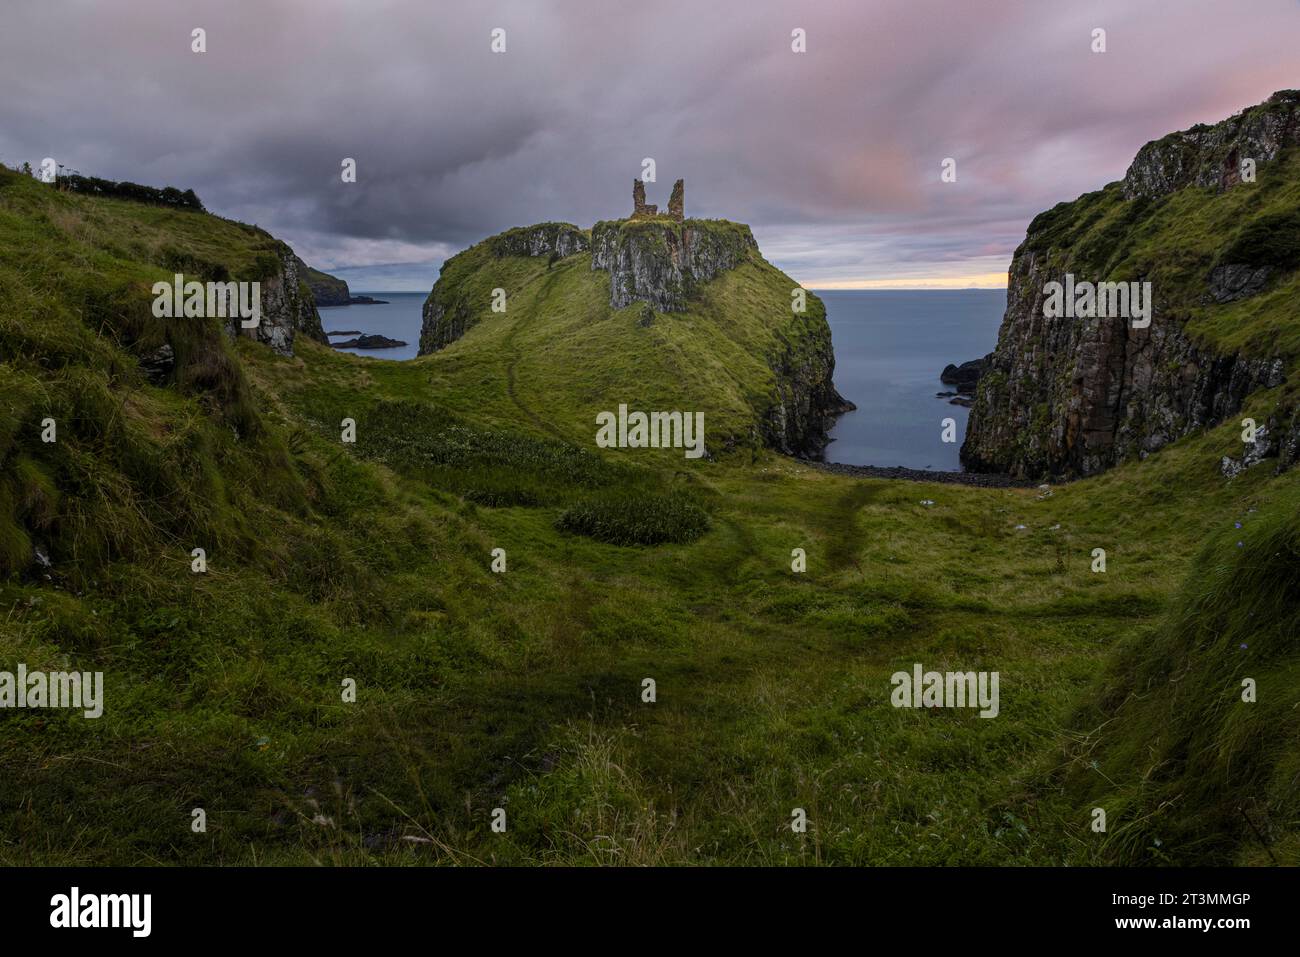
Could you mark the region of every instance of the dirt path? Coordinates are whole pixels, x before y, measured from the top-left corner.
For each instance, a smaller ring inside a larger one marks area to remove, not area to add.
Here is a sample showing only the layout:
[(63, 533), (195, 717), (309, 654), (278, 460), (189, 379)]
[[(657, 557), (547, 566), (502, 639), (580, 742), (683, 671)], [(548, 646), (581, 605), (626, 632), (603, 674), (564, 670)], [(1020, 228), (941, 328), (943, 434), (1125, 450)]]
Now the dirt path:
[[(548, 433), (566, 443), (570, 441), (559, 429), (529, 408), (519, 396), (516, 383), (516, 367), (521, 357), (515, 343), (515, 337), (524, 319), (516, 319), (506, 334), (502, 343), (503, 353), (506, 359), (506, 393), (514, 405), (533, 423)], [(534, 303), (545, 297), (554, 281), (555, 273), (549, 270), (542, 275), (542, 284), (533, 294)]]

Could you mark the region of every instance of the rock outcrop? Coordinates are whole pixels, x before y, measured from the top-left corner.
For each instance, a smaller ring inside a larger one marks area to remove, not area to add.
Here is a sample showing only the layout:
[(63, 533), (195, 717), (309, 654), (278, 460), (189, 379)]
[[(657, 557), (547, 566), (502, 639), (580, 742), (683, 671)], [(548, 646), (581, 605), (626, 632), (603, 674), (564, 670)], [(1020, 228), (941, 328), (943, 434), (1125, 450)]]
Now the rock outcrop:
[(758, 247), (748, 226), (719, 220), (688, 220), (680, 225), (664, 220), (624, 220), (598, 222), (592, 229), (592, 269), (610, 273), (610, 303), (615, 308), (622, 308), (638, 301), (648, 303), (660, 312), (679, 311), (695, 293), (699, 285), (712, 279), (724, 270), (736, 268)]
[(1256, 266), (1248, 264), (1229, 264), (1216, 267), (1211, 271), (1209, 278), (1209, 296), (1215, 302), (1221, 304), (1248, 298), (1263, 291), (1272, 270), (1270, 266)]
[(511, 229), (488, 240), (493, 256), (565, 257), (589, 249), (589, 242), (584, 232), (577, 227), (567, 223), (547, 223), (534, 226)]
[[(1263, 172), (1297, 143), (1300, 94), (1290, 90), (1215, 126), (1200, 126), (1144, 146), (1123, 181), (1037, 216), (1010, 267), (1006, 310), (996, 347), (979, 381), (961, 457), (967, 469), (1034, 477), (1092, 475), (1131, 457), (1142, 457), (1177, 439), (1235, 416), (1251, 393), (1283, 384), (1297, 357), (1282, 353), (1265, 323), (1259, 335), (1234, 339), (1215, 330), (1214, 312), (1266, 294), (1278, 283), (1292, 280), (1297, 262), (1287, 258), (1297, 230), (1294, 214), (1274, 213), (1243, 222), (1238, 203), (1217, 214), (1215, 203), (1231, 203), (1227, 190), (1266, 188), (1276, 197), (1294, 166), (1278, 164), (1267, 188), (1221, 175), (1249, 155)], [(1148, 327), (1127, 317), (1045, 318), (1045, 285), (1070, 273), (1087, 280), (1150, 281), (1154, 307)], [(1271, 415), (1260, 448), (1252, 451), (1245, 464), (1276, 456), (1282, 468), (1294, 463), (1300, 440), (1295, 409), (1283, 403)], [(1268, 308), (1279, 322), (1289, 322), (1287, 296), (1275, 296), (1255, 313), (1234, 313), (1233, 327)], [(1195, 203), (1165, 200), (1171, 190), (1204, 188)], [(1199, 230), (1200, 246), (1189, 246), (1183, 238), (1190, 223)], [(1222, 222), (1232, 216), (1236, 235), (1202, 225)]]
[(764, 418), (760, 429), (764, 444), (783, 453), (816, 460), (821, 459), (829, 440), (828, 434), (838, 416), (857, 407), (838, 393), (833, 384), (835, 360), (829, 330), (824, 320), (819, 324), (811, 325), (805, 335), (792, 342), (786, 342), (778, 353), (767, 357), (775, 376), (776, 388), (775, 399)]
[(1229, 188), (1241, 181), (1241, 163), (1248, 159), (1259, 165), (1274, 161), (1283, 148), (1300, 145), (1300, 90), (1277, 92), (1266, 102), (1214, 125), (1199, 124), (1185, 131), (1176, 132), (1147, 144), (1138, 152), (1123, 181), (1125, 198), (1159, 198), (1189, 186)]
[(292, 356), (295, 336), (300, 333), (322, 343), (329, 343), (317, 313), (311, 290), (299, 270), (300, 261), (288, 246), (280, 243), (267, 272), (260, 280), (261, 322), (255, 327), (243, 329), (239, 317), (225, 320), (225, 331), (230, 338), (245, 337), (264, 343), (281, 355)]
[(362, 334), (354, 338), (343, 341), (330, 343), (334, 349), (353, 348), (366, 350), (385, 349), (403, 347), (407, 345), (406, 341), (397, 340), (378, 334)]
[(517, 256), (547, 259), (551, 262), (588, 250), (590, 246), (586, 233), (573, 224), (553, 222), (511, 229), (490, 238), (448, 259), (440, 269), (440, 275), (422, 309), (422, 323), (418, 354), (423, 355), (438, 351), (463, 336), (475, 321), (482, 304), (468, 301), (454, 280), (460, 269), (472, 269), (475, 258), (483, 252), (494, 258)]
[(960, 365), (950, 364), (943, 369), (940, 376), (940, 381), (946, 384), (957, 386), (958, 393), (973, 393), (979, 380), (987, 369), (992, 353), (982, 358), (968, 361)]

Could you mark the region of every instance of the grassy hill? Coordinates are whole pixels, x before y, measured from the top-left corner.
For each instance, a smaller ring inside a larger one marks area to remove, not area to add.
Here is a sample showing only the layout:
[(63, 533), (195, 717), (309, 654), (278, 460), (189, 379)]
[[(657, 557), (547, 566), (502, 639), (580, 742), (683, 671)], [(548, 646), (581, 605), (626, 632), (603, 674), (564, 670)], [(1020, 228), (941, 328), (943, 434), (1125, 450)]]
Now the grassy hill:
[[(456, 410), (505, 425), (523, 418), (562, 440), (590, 446), (598, 413), (626, 404), (629, 409), (702, 411), (710, 450), (816, 444), (823, 409), (840, 401), (830, 384), (833, 358), (823, 303), (809, 292), (804, 312), (792, 310), (792, 293), (799, 285), (761, 257), (746, 226), (725, 221), (689, 220), (681, 227), (663, 219), (598, 223), (590, 232), (562, 223), (519, 228), (481, 242), (447, 261), (427, 304), (422, 353), (438, 351), (439, 361), (431, 366), (431, 384)], [(675, 262), (686, 257), (664, 241), (687, 245), (679, 236), (689, 230), (696, 246), (724, 250), (734, 267), (720, 269), (709, 282), (673, 275)], [(615, 308), (610, 286), (633, 282), (635, 274), (678, 307), (666, 311), (641, 300)], [(598, 247), (624, 245), (629, 262), (593, 270), (592, 234)], [(504, 312), (493, 312), (493, 289), (504, 291)], [(503, 395), (496, 377), (504, 371), (507, 387)], [(547, 255), (559, 236), (564, 250)], [(535, 254), (523, 254), (533, 236)]]
[[(1140, 462), (1042, 493), (849, 479), (726, 437), (747, 435), (770, 390), (765, 353), (792, 323), (784, 277), (757, 261), (719, 275), (686, 314), (610, 310), (608, 281), (583, 252), (560, 260), (508, 255), (464, 280), (507, 287), (510, 304), (437, 353), (400, 364), (337, 353), (303, 335), (289, 357), (203, 322), (154, 329), (138, 294), (182, 260), (253, 272), (271, 237), (209, 215), (72, 195), (0, 173), (0, 541), (0, 668), (103, 670), (107, 702), (100, 720), (58, 711), (0, 711), (0, 863), (710, 863), (938, 864), (1298, 862), (1300, 817), (1294, 798), (1297, 475), (1259, 466), (1226, 480), (1217, 461), (1241, 448), (1234, 422), (1188, 437)], [(691, 462), (675, 450), (596, 450), (592, 414), (616, 399), (649, 408), (704, 408), (715, 457)], [(912, 667), (1001, 672), (1001, 715), (889, 707), (890, 674)], [(185, 337), (173, 378), (155, 385), (138, 362), (164, 335)], [(1244, 673), (1258, 678), (1259, 703), (1234, 705), (1228, 693)], [(1109, 809), (1109, 833), (1089, 830), (1094, 806)], [(43, 417), (59, 420), (58, 443), (40, 441)], [(191, 548), (207, 549), (208, 572), (191, 572)], [(791, 832), (792, 808), (808, 811), (808, 833)], [(357, 443), (340, 442), (343, 418), (357, 421)], [(1269, 844), (1267, 851), (1234, 805), (1240, 801)], [(1095, 547), (1107, 549), (1107, 572), (1090, 571)], [(504, 835), (489, 828), (496, 807), (508, 812)], [(794, 548), (807, 550), (807, 572), (791, 571)], [(657, 701), (642, 701), (643, 679), (656, 680)], [(206, 832), (192, 830), (194, 808), (206, 811)], [(506, 571), (493, 572), (493, 549), (505, 549)]]

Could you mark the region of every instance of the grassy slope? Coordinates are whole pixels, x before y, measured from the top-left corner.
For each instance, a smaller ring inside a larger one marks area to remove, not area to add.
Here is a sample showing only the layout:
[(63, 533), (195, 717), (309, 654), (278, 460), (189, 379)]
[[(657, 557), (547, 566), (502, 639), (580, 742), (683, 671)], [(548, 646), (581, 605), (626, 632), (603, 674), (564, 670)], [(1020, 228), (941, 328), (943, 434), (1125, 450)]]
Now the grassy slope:
[[(1098, 746), (1116, 789), (1101, 792), (1075, 742), (1088, 739), (1090, 693), (1117, 645), (1177, 648), (1178, 588), (1205, 563), (1204, 541), (1237, 521), (1294, 509), (1297, 478), (1255, 469), (1229, 484), (1216, 473), (1217, 456), (1240, 449), (1230, 426), (1180, 442), (1145, 461), (1038, 498), (1036, 492), (848, 480), (761, 452), (693, 464), (672, 453), (620, 456), (514, 486), (537, 504), (488, 509), (471, 496), (559, 454), (545, 442), (561, 435), (590, 448), (593, 410), (621, 400), (645, 408), (691, 408), (682, 393), (722, 422), (742, 414), (747, 377), (692, 351), (709, 316), (659, 317), (646, 329), (620, 313), (580, 326), (607, 299), (602, 277), (570, 261), (502, 260), (490, 280), (511, 290), (510, 313), (486, 319), (446, 352), (406, 364), (347, 356), (303, 340), (293, 360), (238, 344), (260, 438), (234, 441), (203, 393), (142, 386), (122, 351), (88, 331), (64, 282), (4, 271), (6, 335), (79, 343), (76, 364), (5, 359), (4, 375), (32, 380), (37, 400), (12, 406), (0, 476), (41, 453), (30, 423), (78, 365), (110, 370), (97, 420), (120, 422), (137, 454), (166, 460), (184, 427), (201, 434), (184, 474), (212, 474), (226, 496), (207, 508), (238, 534), (210, 549), (211, 572), (190, 574), (187, 547), (210, 533), (201, 523), (170, 536), (141, 535), (133, 551), (88, 564), (84, 588), (68, 576), (68, 496), (42, 531), (56, 547), (56, 580), (0, 583), (0, 667), (72, 665), (105, 670), (109, 708), (98, 722), (55, 712), (0, 712), (0, 862), (462, 862), (1035, 863), (1113, 861), (1150, 844), (1140, 827), (1109, 843), (1088, 832), (1089, 808), (1139, 786), (1144, 767), (1109, 739)], [(689, 494), (712, 510), (712, 530), (693, 544), (628, 549), (560, 533), (553, 524), (572, 497), (607, 480), (610, 467), (634, 490)], [(937, 669), (996, 669), (1002, 673), (1002, 717), (889, 708), (889, 674), (916, 661)], [(21, 234), (42, 262), (60, 261), (68, 235), (0, 192), (0, 246)], [(444, 406), (465, 420), (466, 456), (435, 463), (411, 402)], [(1167, 860), (1261, 860), (1243, 826), (1211, 851), (1172, 830), (1161, 843)], [(161, 496), (103, 446), (86, 446), (83, 458), (141, 510)], [(1296, 859), (1296, 808), (1263, 771), (1247, 780), (1283, 836), (1273, 851)], [(716, 322), (742, 297), (769, 295), (760, 266), (746, 266), (708, 290)], [(127, 236), (136, 218), (186, 215), (98, 204), (82, 213)], [(1261, 671), (1261, 701), (1279, 701), (1289, 650), (1276, 640)], [(336, 422), (348, 413), (362, 426), (355, 449), (339, 444)], [(790, 833), (790, 809), (808, 809), (809, 834)], [(507, 834), (489, 832), (489, 812), (508, 808)], [(1108, 549), (1107, 574), (1089, 572), (1091, 549)], [(208, 833), (191, 833), (190, 808), (207, 810)], [(808, 550), (808, 573), (790, 573), (793, 547)], [(640, 703), (640, 681), (657, 679), (658, 703)], [(342, 678), (358, 680), (358, 703), (340, 702)], [(494, 547), (507, 549), (508, 572), (488, 571)], [(1252, 720), (1291, 721), (1271, 705)], [(68, 475), (49, 465), (49, 484), (64, 486)], [(30, 194), (56, 211), (66, 199)]]
[[(644, 326), (642, 303), (614, 311), (609, 305), (609, 275), (592, 269), (590, 253), (576, 254), (550, 264), (545, 257), (493, 257), (487, 241), (460, 255), (443, 275), (463, 300), (481, 304), (469, 332), (433, 357), (419, 360), (409, 374), (416, 379), (422, 372), (429, 386), (451, 409), (506, 427), (522, 420), (557, 437), (589, 446), (595, 433), (595, 415), (625, 402), (631, 410), (702, 410), (711, 447), (731, 440), (750, 445), (753, 422), (770, 404), (775, 382), (765, 357), (802, 338), (802, 324), (824, 324), (824, 306), (810, 293), (806, 314), (794, 315), (789, 302), (794, 281), (756, 255), (706, 286), (701, 299), (684, 313), (658, 314)], [(492, 288), (507, 290), (507, 312), (491, 313)], [(691, 221), (699, 229), (709, 221)]]

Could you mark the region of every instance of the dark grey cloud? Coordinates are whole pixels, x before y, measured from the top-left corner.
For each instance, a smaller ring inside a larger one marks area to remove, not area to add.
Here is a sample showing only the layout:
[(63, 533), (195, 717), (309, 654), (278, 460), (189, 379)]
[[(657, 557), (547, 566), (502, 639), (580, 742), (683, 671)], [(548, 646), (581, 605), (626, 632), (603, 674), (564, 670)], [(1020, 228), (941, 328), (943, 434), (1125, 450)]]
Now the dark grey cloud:
[[(1035, 212), (1117, 178), (1142, 142), (1195, 122), (1216, 120), (1297, 82), (1291, 73), (1300, 22), (1293, 0), (1056, 3), (1021, 0), (820, 0), (816, 3), (739, 0), (444, 2), (345, 2), (341, 0), (136, 0), (126, 3), (21, 0), (6, 4), (0, 36), (0, 160), (12, 163), (52, 156), (88, 174), (195, 188), (212, 211), (266, 226), (321, 268), (338, 269), (360, 287), (427, 288), (445, 255), (508, 226), (553, 219), (585, 223), (626, 213), (642, 157), (656, 159), (659, 181), (649, 186), (650, 200), (664, 203), (673, 178), (686, 177), (688, 213), (751, 222), (767, 256), (807, 284), (935, 280), (999, 273)], [(940, 183), (939, 163), (949, 155), (958, 161), (958, 183)], [(358, 183), (340, 182), (342, 158), (357, 159)], [(190, 30), (206, 29), (208, 53), (190, 52)], [(807, 30), (808, 53), (791, 53), (790, 31)], [(1108, 53), (1088, 49), (1094, 27), (1107, 30)], [(507, 53), (490, 52), (492, 28), (506, 29)]]

